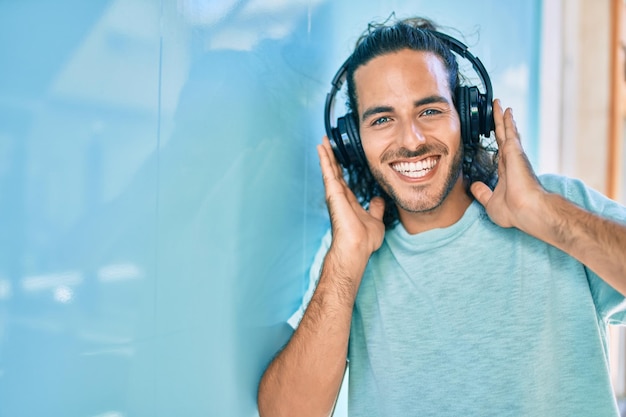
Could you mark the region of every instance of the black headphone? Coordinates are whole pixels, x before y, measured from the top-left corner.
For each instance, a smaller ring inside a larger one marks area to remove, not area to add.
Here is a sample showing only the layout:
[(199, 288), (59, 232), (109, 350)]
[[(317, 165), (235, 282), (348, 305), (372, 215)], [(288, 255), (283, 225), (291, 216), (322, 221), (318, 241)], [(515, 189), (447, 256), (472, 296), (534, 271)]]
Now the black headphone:
[[(468, 60), (478, 75), (486, 91), (482, 94), (476, 86), (457, 86), (455, 90), (455, 104), (460, 118), (461, 134), (464, 145), (469, 146), (476, 146), (480, 141), (481, 135), (488, 137), (494, 128), (492, 108), (493, 95), (490, 79), (481, 61), (467, 50), (467, 46), (449, 35), (435, 31), (429, 31), (447, 45), (451, 51)], [(339, 69), (331, 82), (332, 87), (326, 98), (324, 119), (326, 132), (336, 158), (343, 167), (362, 165), (367, 166), (366, 158), (362, 146), (356, 117), (352, 111), (337, 119), (336, 127), (330, 125), (336, 95), (340, 90), (346, 79), (348, 64), (351, 58), (348, 58)]]

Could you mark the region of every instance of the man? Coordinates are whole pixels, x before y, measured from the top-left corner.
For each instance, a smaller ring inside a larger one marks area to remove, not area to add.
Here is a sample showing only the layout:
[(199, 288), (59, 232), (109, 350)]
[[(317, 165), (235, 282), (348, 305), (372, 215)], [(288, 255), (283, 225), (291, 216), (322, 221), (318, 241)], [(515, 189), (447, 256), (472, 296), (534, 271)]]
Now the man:
[(316, 288), (290, 341), (270, 364), (259, 385), (258, 402), (261, 416), (327, 416), (332, 412), (348, 357), (350, 365), (349, 414), (353, 416), (564, 415), (617, 416), (607, 365), (606, 324), (624, 322), (626, 283), (626, 209), (572, 180), (554, 176), (536, 177), (523, 151), (511, 109), (504, 110), (497, 99), (492, 104), (498, 150), (497, 184), (492, 188), (489, 163), (482, 157), (485, 175), (473, 176), (472, 155), (465, 149), (453, 85), (459, 77), (427, 20), (413, 20), (372, 29), (359, 41), (348, 66), (348, 89), (368, 170), (360, 175), (372, 175), (381, 191), (369, 201), (360, 201), (345, 181), (327, 137), (318, 149), (332, 229), (332, 241), (321, 251), (325, 254)]

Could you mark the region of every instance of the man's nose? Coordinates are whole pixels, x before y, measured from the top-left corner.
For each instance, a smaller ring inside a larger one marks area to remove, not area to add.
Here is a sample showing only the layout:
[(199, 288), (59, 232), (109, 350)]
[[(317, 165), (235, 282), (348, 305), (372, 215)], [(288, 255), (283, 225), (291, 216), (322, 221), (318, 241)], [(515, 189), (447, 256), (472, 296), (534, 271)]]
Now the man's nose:
[(410, 149), (413, 149), (425, 142), (425, 136), (419, 126), (413, 121), (407, 123), (405, 127), (403, 132), (402, 139), (404, 146)]

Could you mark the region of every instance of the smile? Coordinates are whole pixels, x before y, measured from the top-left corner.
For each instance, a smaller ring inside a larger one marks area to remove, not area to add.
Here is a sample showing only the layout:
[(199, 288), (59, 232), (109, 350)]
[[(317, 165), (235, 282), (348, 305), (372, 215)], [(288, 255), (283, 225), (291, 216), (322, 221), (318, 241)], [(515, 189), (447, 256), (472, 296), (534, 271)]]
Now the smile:
[(435, 157), (430, 157), (428, 158), (414, 162), (400, 162), (391, 164), (391, 168), (397, 172), (405, 176), (412, 178), (420, 178), (428, 174), (437, 164), (439, 159)]

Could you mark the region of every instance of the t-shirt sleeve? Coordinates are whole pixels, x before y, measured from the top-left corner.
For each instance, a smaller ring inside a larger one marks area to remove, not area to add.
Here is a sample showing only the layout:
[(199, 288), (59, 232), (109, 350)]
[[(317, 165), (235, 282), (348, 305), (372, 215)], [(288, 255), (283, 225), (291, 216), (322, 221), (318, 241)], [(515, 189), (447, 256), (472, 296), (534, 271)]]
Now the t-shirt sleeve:
[[(626, 224), (626, 208), (613, 200), (586, 186), (583, 182), (579, 180), (549, 175), (541, 177), (544, 187), (549, 191), (559, 193), (569, 200), (593, 213), (622, 224)], [(589, 268), (585, 267), (591, 291), (596, 307), (597, 312), (604, 321), (610, 324), (626, 324), (626, 304), (625, 297), (608, 284)]]
[(329, 229), (322, 239), (321, 244), (316, 254), (309, 270), (309, 278), (308, 287), (302, 298), (302, 302), (298, 309), (291, 315), (287, 322), (293, 329), (297, 328), (312, 297), (318, 283), (324, 259), (331, 243), (332, 237), (330, 229)]

